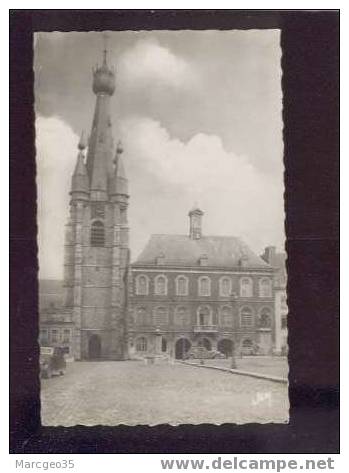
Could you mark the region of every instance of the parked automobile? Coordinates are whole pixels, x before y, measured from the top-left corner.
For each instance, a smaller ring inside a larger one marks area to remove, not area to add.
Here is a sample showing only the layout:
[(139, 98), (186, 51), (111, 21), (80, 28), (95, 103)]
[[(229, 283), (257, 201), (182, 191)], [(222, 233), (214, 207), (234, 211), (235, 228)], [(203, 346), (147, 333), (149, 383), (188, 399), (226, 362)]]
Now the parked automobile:
[(254, 356), (259, 354), (259, 345), (254, 343), (250, 345), (248, 345), (242, 346), (241, 351), (241, 355), (246, 356)]
[(63, 349), (60, 347), (40, 347), (40, 374), (42, 378), (49, 378), (53, 375), (64, 375), (66, 368), (66, 362)]
[(194, 347), (189, 350), (185, 355), (184, 358), (187, 359), (210, 359), (225, 358), (224, 354), (216, 350), (208, 350), (204, 347)]
[(217, 350), (212, 350), (208, 352), (210, 353), (212, 358), (217, 359), (225, 359), (227, 356), (223, 353)]

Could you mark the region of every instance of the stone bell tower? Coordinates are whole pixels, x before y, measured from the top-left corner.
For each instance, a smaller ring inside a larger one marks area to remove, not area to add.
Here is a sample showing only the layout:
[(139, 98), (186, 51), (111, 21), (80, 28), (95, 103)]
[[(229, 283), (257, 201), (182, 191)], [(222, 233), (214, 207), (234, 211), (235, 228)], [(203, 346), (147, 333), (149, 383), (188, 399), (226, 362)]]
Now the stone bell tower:
[(125, 340), (126, 290), (129, 256), (127, 213), (128, 203), (128, 181), (126, 177), (122, 157), (123, 151), (120, 141), (114, 150), (110, 104), (115, 88), (115, 72), (107, 63), (107, 52), (105, 48), (102, 65), (95, 68), (93, 72), (93, 92), (97, 95), (92, 127), (87, 144), (83, 136), (80, 141), (77, 161), (71, 184), (70, 216), (66, 229), (65, 256), (65, 305), (71, 312), (74, 325), (74, 359), (123, 359), (127, 356)]

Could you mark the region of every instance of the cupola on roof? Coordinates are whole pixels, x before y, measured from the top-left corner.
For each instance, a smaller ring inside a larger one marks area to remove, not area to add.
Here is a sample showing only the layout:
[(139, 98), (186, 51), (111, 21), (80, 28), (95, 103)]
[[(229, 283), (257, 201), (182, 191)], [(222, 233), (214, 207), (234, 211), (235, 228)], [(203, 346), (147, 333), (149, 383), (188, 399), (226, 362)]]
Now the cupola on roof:
[(199, 208), (197, 203), (195, 203), (193, 207), (191, 209), (188, 214), (190, 217), (193, 214), (202, 215), (200, 216), (204, 215), (204, 212)]

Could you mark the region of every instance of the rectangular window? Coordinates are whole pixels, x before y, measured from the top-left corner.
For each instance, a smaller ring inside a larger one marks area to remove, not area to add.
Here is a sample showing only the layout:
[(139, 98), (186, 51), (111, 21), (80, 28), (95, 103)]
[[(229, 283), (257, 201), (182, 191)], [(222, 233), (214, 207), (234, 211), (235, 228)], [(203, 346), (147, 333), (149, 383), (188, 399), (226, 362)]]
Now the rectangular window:
[(58, 329), (52, 329), (51, 332), (51, 342), (56, 343), (59, 341), (59, 333)]
[(69, 343), (71, 339), (71, 330), (69, 329), (64, 329), (63, 334), (63, 343)]

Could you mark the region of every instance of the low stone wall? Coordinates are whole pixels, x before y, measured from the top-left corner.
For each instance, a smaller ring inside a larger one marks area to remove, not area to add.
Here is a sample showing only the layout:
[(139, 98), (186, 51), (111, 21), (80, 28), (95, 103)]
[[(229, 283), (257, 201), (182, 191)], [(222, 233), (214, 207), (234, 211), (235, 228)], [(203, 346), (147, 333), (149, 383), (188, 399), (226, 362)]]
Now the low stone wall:
[(252, 377), (254, 378), (263, 379), (275, 382), (287, 384), (288, 380), (287, 378), (279, 377), (258, 373), (227, 368), (223, 367), (219, 367), (211, 366), (203, 364), (198, 364), (185, 361), (181, 361), (177, 360), (176, 362), (196, 367), (210, 369), (218, 370), (228, 372), (239, 375)]

